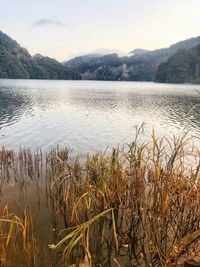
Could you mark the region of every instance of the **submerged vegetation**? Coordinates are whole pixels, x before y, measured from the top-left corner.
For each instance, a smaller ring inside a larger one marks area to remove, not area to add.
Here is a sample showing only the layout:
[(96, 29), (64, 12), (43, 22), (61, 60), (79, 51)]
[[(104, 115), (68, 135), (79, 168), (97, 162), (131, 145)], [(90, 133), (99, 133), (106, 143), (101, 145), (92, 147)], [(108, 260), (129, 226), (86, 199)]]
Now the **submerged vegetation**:
[[(72, 157), (69, 150), (53, 150), (45, 157), (40, 151), (34, 154), (28, 150), (22, 150), (18, 153), (2, 149), (0, 153), (0, 175), (2, 206), (3, 211), (0, 221), (1, 266), (13, 266), (10, 262), (18, 262), (17, 266), (79, 266), (184, 266), (185, 262), (194, 261), (199, 262), (200, 252), (200, 183), (199, 179), (200, 161), (200, 152), (197, 147), (187, 144), (188, 140), (185, 134), (171, 140), (157, 138), (153, 134), (151, 143), (145, 143), (140, 140), (140, 129), (136, 135), (134, 142), (121, 148), (114, 149), (110, 152), (98, 153), (81, 157)], [(49, 221), (52, 225), (53, 231), (52, 239), (44, 244), (35, 228), (34, 224), (39, 218), (34, 219), (34, 215), (26, 199), (30, 186), (39, 209), (45, 204), (49, 210)], [(20, 188), (20, 198), (24, 203), (26, 208), (17, 215), (10, 214), (4, 200), (8, 195), (8, 189), (13, 187)], [(43, 196), (46, 204), (41, 201)]]

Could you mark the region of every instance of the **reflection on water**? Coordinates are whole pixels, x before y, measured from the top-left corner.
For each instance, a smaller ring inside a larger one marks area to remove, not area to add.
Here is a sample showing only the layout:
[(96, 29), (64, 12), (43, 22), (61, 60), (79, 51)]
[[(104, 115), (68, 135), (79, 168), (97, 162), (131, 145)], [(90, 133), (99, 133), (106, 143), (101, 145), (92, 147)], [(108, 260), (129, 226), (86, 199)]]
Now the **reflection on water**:
[[(134, 137), (134, 127), (145, 123), (145, 138), (149, 138), (154, 127), (158, 135), (165, 136), (176, 133), (185, 128), (193, 135), (198, 136), (200, 132), (200, 98), (192, 85), (167, 85), (150, 83), (118, 82), (96, 82), (46, 81), (0, 80), (0, 145), (17, 149), (20, 145), (34, 148), (41, 148), (46, 151), (57, 145), (71, 147), (80, 152), (86, 152), (114, 146), (120, 143), (132, 141)], [(34, 228), (42, 243), (48, 249), (47, 244), (58, 242), (60, 230), (66, 227), (60, 219), (53, 199), (46, 196), (46, 185), (42, 179), (42, 166), (46, 166), (46, 162), (42, 164), (43, 157), (38, 155), (33, 158), (35, 164), (31, 164), (30, 155), (21, 157), (21, 161), (10, 164), (10, 160), (0, 172), (1, 177), (3, 170), (9, 178), (7, 168), (14, 174), (15, 182), (8, 180), (8, 184), (1, 183), (6, 179), (1, 179), (0, 188), (2, 193), (0, 207), (1, 208), (8, 204), (10, 212), (22, 216), (23, 208), (28, 207), (32, 213)], [(57, 258), (53, 259), (47, 250), (47, 258), (53, 265), (44, 263), (38, 266), (61, 266)], [(102, 256), (107, 261), (110, 257), (105, 257), (104, 246), (102, 254), (98, 248), (98, 256), (102, 264)], [(21, 172), (20, 164), (25, 164), (26, 173)], [(32, 168), (39, 168), (37, 172), (31, 172)], [(125, 264), (125, 258), (122, 266), (130, 266), (129, 262)], [(112, 266), (106, 263), (100, 266)], [(200, 90), (200, 86), (195, 87)], [(32, 177), (33, 173), (37, 175)], [(24, 163), (22, 159), (26, 159)]]
[(1, 92), (0, 90), (0, 125), (1, 127), (5, 127), (10, 125), (13, 123), (17, 122), (20, 118), (26, 111), (27, 110), (31, 110), (31, 103), (30, 103), (28, 98), (21, 94), (20, 93), (20, 92), (16, 94), (11, 90), (5, 90), (7, 91), (2, 90)]
[[(166, 135), (179, 132), (183, 128), (189, 129), (194, 136), (198, 135), (200, 130), (200, 115), (199, 108), (200, 98), (196, 92), (193, 85), (167, 85), (150, 83), (124, 82), (105, 82), (44, 81), (0, 80), (0, 144), (8, 147), (17, 148), (21, 145), (33, 148), (37, 147), (47, 150), (57, 145), (72, 147), (77, 151), (83, 152), (96, 150), (100, 148), (104, 149), (108, 146), (114, 146), (120, 143), (131, 141), (133, 139), (134, 127), (142, 123), (146, 123), (146, 138), (151, 134), (152, 126), (156, 129), (157, 134), (162, 135)], [(194, 87), (198, 90), (198, 85)]]

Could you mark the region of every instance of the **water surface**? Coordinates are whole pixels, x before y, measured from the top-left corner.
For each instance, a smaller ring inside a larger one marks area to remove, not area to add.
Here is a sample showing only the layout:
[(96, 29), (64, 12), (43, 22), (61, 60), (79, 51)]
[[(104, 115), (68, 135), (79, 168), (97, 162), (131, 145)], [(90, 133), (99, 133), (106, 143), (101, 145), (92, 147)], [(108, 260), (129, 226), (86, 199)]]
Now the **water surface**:
[[(0, 146), (18, 149), (20, 145), (34, 149), (40, 148), (46, 151), (58, 145), (72, 148), (76, 151), (83, 152), (89, 152), (133, 141), (135, 134), (135, 127), (145, 123), (145, 130), (144, 139), (150, 139), (153, 127), (159, 136), (169, 136), (180, 133), (183, 129), (188, 130), (192, 136), (200, 137), (200, 96), (197, 91), (200, 90), (200, 86), (186, 85), (168, 85), (151, 83), (131, 82), (59, 81), (4, 80), (0, 80)], [(24, 207), (28, 208), (33, 220), (34, 231), (41, 244), (49, 254), (43, 258), (51, 263), (42, 266), (48, 266), (60, 267), (61, 254), (54, 258), (48, 249), (48, 244), (57, 243), (64, 226), (63, 221), (55, 210), (52, 199), (48, 195), (44, 182), (40, 177), (34, 180), (24, 173), (22, 168), (23, 175), (19, 172), (17, 181), (15, 178), (17, 171), (15, 171), (14, 181), (7, 179), (1, 173), (1, 199), (0, 208), (2, 209), (7, 205), (10, 212), (22, 218)], [(21, 170), (18, 160), (15, 167), (7, 165), (12, 174), (14, 169)], [(47, 166), (42, 161), (36, 166)], [(130, 263), (124, 264), (120, 266), (130, 266)], [(1, 168), (2, 173), (5, 168)], [(124, 256), (121, 260), (125, 261)], [(38, 172), (35, 172), (36, 177)]]
[(104, 149), (108, 146), (112, 147), (122, 143), (129, 142), (133, 140), (135, 132), (135, 126), (140, 126), (143, 122), (145, 125), (145, 135), (148, 140), (154, 127), (158, 135), (165, 136), (178, 133), (184, 128), (190, 131), (191, 135), (199, 136), (200, 130), (200, 96), (195, 90), (200, 90), (200, 86), (188, 85), (172, 85), (137, 82), (119, 82), (73, 81), (7, 80), (0, 80), (0, 145), (12, 148), (17, 148), (20, 146), (27, 146), (33, 149), (40, 148), (44, 150), (48, 150), (58, 145), (72, 148), (76, 151), (82, 152), (95, 151), (100, 149)]

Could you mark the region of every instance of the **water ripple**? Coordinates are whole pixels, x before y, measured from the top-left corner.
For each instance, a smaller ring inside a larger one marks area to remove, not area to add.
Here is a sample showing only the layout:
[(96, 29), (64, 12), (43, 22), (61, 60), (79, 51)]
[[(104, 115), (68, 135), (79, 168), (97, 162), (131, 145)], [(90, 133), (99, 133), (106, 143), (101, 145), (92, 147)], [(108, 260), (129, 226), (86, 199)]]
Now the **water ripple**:
[[(151, 83), (125, 82), (93, 82), (80, 81), (76, 82), (68, 81), (42, 81), (8, 80), (0, 80), (0, 145), (17, 148), (21, 145), (33, 148), (40, 148), (47, 150), (59, 144), (63, 146), (71, 147), (81, 152), (96, 150), (100, 148), (104, 149), (108, 146), (114, 146), (120, 143), (132, 141), (134, 137), (134, 126), (137, 126), (144, 122), (146, 126), (146, 137), (150, 136), (153, 126), (159, 135), (169, 135), (172, 133), (177, 133), (184, 128), (190, 130), (191, 134), (199, 137), (200, 131), (200, 99), (197, 95), (192, 85), (167, 85)], [(196, 86), (198, 90), (200, 86)]]

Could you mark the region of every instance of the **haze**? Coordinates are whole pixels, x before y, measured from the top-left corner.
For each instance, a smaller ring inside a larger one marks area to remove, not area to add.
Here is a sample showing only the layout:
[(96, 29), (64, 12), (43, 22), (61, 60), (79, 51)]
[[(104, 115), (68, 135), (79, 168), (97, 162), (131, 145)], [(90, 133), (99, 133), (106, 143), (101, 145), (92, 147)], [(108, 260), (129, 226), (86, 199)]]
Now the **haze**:
[(62, 61), (78, 54), (101, 49), (116, 49), (125, 52), (129, 52), (135, 48), (155, 49), (157, 48), (166, 47), (175, 42), (200, 35), (199, 27), (200, 7), (200, 1), (198, 0), (126, 0), (77, 0), (36, 0), (32, 1), (22, 0), (15, 1), (11, 0), (0, 0), (1, 12), (0, 20), (1, 30), (17, 40), (20, 44), (28, 49), (31, 54), (38, 53), (52, 57)]

